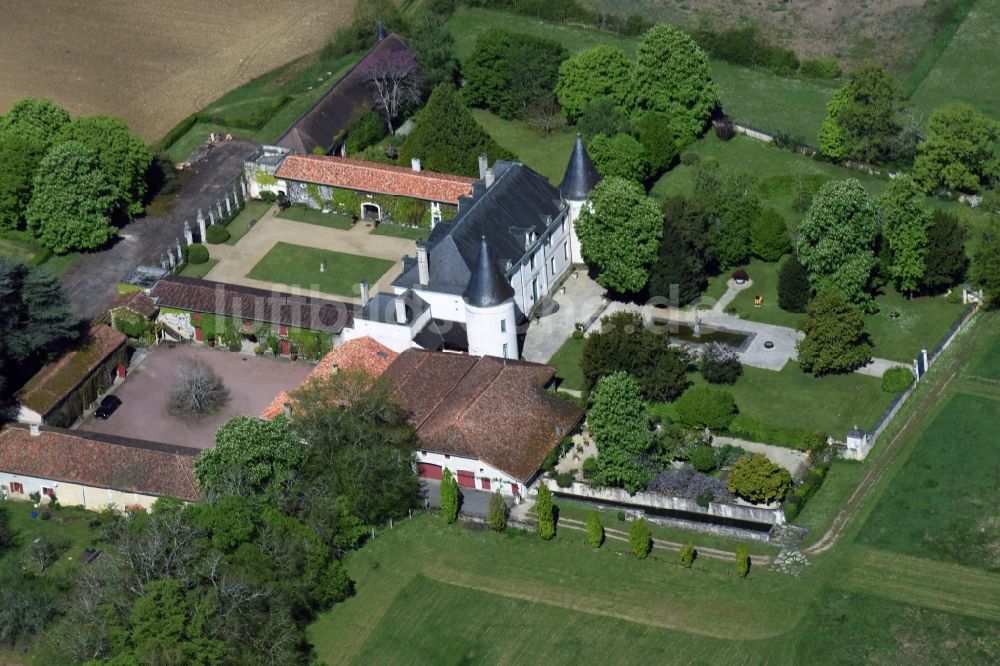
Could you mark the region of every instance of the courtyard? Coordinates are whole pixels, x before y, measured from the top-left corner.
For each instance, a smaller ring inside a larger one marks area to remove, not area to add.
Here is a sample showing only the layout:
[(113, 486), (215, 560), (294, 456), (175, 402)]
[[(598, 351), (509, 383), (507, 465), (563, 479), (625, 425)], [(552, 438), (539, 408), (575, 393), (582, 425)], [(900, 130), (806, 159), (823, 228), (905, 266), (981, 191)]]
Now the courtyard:
[[(247, 355), (192, 345), (164, 344), (136, 354), (125, 381), (112, 390), (123, 403), (108, 420), (98, 420), (91, 415), (78, 427), (82, 430), (207, 449), (213, 445), (215, 431), (230, 418), (241, 415), (258, 416), (279, 392), (296, 388), (313, 367), (307, 363)], [(219, 413), (195, 421), (187, 421), (171, 416), (167, 411), (168, 393), (174, 382), (179, 361), (189, 358), (203, 360), (221, 376), (230, 393), (230, 399)]]

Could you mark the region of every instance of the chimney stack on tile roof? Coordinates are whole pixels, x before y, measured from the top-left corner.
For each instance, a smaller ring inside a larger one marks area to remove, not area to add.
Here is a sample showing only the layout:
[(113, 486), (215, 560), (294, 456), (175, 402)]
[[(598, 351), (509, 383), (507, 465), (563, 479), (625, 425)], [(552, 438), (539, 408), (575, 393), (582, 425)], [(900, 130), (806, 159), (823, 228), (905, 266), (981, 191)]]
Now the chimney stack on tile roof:
[(405, 299), (403, 295), (395, 295), (395, 315), (397, 323), (404, 326), (407, 322)]
[(482, 181), (486, 178), (486, 172), (488, 168), (488, 160), (487, 155), (484, 153), (478, 156), (479, 176)]
[(421, 172), (421, 162), (420, 158), (413, 157), (415, 158), (411, 158), (411, 167), (414, 172)]
[(494, 172), (492, 168), (487, 168), (485, 171), (484, 182), (487, 189), (493, 185), (494, 181)]
[(419, 284), (425, 286), (429, 284), (429, 266), (428, 247), (425, 241), (417, 241), (416, 246), (418, 273), (418, 278)]
[(360, 292), (361, 306), (363, 307), (368, 304), (370, 299), (369, 288), (369, 284), (367, 280), (362, 280), (360, 283)]
[(31, 424), (29, 430), (31, 435), (34, 436), (38, 436), (40, 433), (40, 429), (39, 425), (35, 424)]

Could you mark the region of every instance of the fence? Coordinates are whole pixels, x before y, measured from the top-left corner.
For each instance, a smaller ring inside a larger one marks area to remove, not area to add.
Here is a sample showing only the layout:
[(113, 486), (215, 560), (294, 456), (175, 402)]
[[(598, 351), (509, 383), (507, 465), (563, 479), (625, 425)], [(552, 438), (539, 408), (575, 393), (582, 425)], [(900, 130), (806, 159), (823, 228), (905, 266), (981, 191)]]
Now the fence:
[(195, 243), (195, 237), (202, 244), (206, 243), (207, 229), (217, 224), (225, 224), (234, 219), (246, 204), (248, 193), (248, 187), (245, 178), (241, 177), (234, 182), (232, 191), (226, 190), (223, 197), (217, 200), (215, 204), (208, 207), (208, 213), (207, 218), (201, 208), (197, 209), (196, 224), (194, 229), (188, 219), (184, 221), (183, 238), (177, 237), (175, 244), (165, 249), (165, 253), (161, 254), (160, 265), (163, 270), (174, 273), (184, 267), (185, 255), (182, 249)]

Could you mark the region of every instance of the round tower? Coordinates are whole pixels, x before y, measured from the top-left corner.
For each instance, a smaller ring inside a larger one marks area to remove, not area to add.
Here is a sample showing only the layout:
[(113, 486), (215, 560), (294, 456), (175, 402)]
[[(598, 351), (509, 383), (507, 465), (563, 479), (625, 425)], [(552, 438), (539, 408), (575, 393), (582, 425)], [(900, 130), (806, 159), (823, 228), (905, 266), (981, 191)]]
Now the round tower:
[(559, 187), (560, 193), (569, 206), (568, 216), (571, 226), (571, 255), (573, 263), (583, 263), (575, 227), (576, 221), (592, 190), (601, 178), (586, 150), (581, 136), (578, 132), (572, 153), (563, 179)]
[(487, 355), (515, 359), (520, 358), (517, 343), (514, 292), (504, 273), (497, 264), (484, 236), (479, 253), (468, 284), (463, 294), (466, 314), (466, 325), (470, 355), (481, 356)]

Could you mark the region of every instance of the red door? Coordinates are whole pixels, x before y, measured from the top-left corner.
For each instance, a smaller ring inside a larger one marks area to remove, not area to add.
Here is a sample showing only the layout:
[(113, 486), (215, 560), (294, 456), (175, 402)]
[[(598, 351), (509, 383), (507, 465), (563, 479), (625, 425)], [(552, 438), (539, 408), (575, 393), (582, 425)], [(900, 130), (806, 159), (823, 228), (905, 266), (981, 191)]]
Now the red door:
[(520, 495), (519, 494), (519, 486), (516, 484), (511, 484), (511, 493), (516, 496)]
[(442, 468), (443, 467), (431, 464), (418, 462), (417, 465), (418, 476), (424, 478), (441, 480), (442, 476)]
[(457, 477), (458, 485), (462, 487), (475, 488), (475, 478), (473, 472), (469, 471), (458, 470)]
[(491, 490), (491, 484), (490, 480), (486, 478), (482, 478), (481, 481), (481, 486), (483, 490), (487, 490), (487, 491)]

